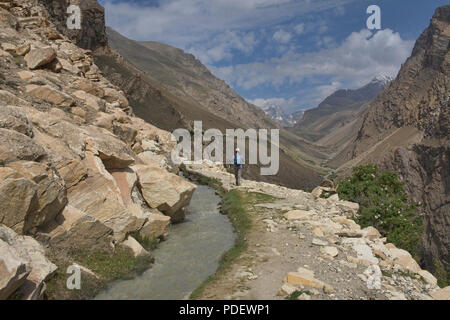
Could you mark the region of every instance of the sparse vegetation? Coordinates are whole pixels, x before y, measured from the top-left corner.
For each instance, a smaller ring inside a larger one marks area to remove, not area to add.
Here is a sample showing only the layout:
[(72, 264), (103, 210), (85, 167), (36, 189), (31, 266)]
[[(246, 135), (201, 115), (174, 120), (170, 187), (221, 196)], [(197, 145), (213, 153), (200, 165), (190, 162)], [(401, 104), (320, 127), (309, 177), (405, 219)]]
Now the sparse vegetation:
[(148, 251), (152, 251), (156, 249), (159, 243), (159, 239), (158, 238), (154, 238), (144, 237), (137, 231), (135, 231), (130, 234), (142, 247)]
[[(67, 299), (76, 300), (84, 300), (93, 298), (112, 281), (120, 279), (132, 279), (146, 270), (154, 261), (152, 257), (139, 257), (135, 258), (131, 250), (119, 246), (114, 252), (101, 251), (73, 250), (70, 252), (53, 252), (49, 258), (59, 267), (51, 279), (46, 282), (47, 288), (47, 298), (53, 300)], [(96, 274), (98, 278), (83, 272), (81, 274), (81, 290), (69, 290), (66, 286), (66, 281), (70, 275), (66, 273), (67, 268), (75, 262), (89, 269)]]
[(295, 291), (289, 295), (284, 298), (287, 300), (297, 300), (302, 294), (306, 293), (307, 295), (311, 295), (311, 292), (310, 292), (306, 290), (297, 290)]
[(448, 264), (445, 266), (444, 264), (447, 262), (441, 262), (437, 259), (435, 258), (433, 259), (434, 269), (434, 274), (438, 281), (438, 285), (442, 288), (449, 286), (450, 286), (450, 265)]
[(363, 227), (372, 226), (376, 227), (388, 240), (397, 246), (409, 251), (413, 255), (416, 260), (420, 260), (420, 253), (421, 237), (423, 233), (423, 217), (417, 211), (417, 204), (409, 201), (404, 188), (404, 184), (394, 172), (388, 171), (380, 172), (375, 165), (370, 164), (353, 168), (353, 175), (340, 182), (338, 193), (340, 198), (351, 201), (356, 202), (360, 204), (360, 211), (356, 222)]

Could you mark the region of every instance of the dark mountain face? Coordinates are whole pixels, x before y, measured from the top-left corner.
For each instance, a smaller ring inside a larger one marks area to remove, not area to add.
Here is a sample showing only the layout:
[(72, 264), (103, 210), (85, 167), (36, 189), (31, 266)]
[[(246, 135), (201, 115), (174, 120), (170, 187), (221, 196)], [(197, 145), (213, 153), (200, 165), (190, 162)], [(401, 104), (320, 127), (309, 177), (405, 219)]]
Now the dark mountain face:
[[(85, 49), (94, 50), (108, 46), (108, 40), (105, 31), (105, 23), (104, 8), (95, 0), (39, 0), (47, 9), (50, 15), (50, 19), (54, 22), (59, 32), (63, 33), (76, 43), (79, 46)], [(81, 26), (81, 30), (69, 30), (67, 27), (67, 9), (71, 4), (75, 5), (79, 5), (82, 15)]]
[(430, 24), (417, 41), (411, 56), (402, 67), (396, 79), (368, 107), (360, 127), (349, 145), (335, 158), (334, 163), (341, 166), (340, 171), (343, 173), (349, 170), (352, 165), (369, 162), (379, 163), (380, 167), (396, 170), (405, 182), (409, 194), (413, 200), (422, 203), (425, 214), (424, 263), (429, 269), (434, 269), (440, 263), (450, 273), (450, 123), (450, 5), (437, 9)]
[(301, 136), (312, 141), (317, 141), (344, 125), (354, 120), (358, 115), (360, 111), (364, 110), (367, 103), (375, 98), (383, 89), (389, 83), (390, 79), (382, 78), (376, 78), (370, 83), (359, 89), (353, 90), (339, 90), (328, 97), (317, 107), (306, 111), (301, 119), (295, 126), (295, 131)]

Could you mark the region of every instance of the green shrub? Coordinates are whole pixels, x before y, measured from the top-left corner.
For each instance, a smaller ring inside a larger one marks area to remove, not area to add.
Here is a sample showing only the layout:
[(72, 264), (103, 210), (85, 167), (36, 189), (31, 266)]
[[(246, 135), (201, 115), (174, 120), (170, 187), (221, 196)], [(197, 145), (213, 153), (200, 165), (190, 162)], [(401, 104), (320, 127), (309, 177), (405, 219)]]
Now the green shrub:
[(417, 204), (409, 202), (404, 188), (404, 184), (394, 172), (388, 171), (380, 172), (375, 165), (370, 164), (353, 168), (353, 175), (340, 182), (338, 190), (339, 198), (359, 203), (360, 207), (359, 215), (356, 220), (362, 227), (373, 226), (377, 228), (389, 241), (399, 247), (409, 251), (416, 259), (419, 259), (420, 245), (423, 232), (423, 217), (417, 211)]

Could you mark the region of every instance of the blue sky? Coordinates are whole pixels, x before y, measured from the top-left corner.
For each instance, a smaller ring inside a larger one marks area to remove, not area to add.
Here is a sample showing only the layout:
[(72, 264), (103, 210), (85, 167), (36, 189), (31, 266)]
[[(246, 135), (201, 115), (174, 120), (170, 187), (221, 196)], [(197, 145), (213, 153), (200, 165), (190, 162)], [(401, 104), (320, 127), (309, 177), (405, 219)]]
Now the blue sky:
[[(427, 26), (436, 8), (449, 3), (442, 0), (202, 0), (99, 0), (106, 9), (106, 23), (124, 35), (132, 39), (146, 41), (159, 41), (182, 49), (193, 54), (217, 76), (225, 81), (247, 100), (260, 106), (276, 104), (284, 108), (287, 112), (314, 107), (330, 94), (339, 89), (360, 87), (379, 75), (395, 77), (401, 65), (410, 54), (415, 41)], [(366, 27), (367, 7), (374, 4), (381, 8), (381, 30), (369, 31)]]

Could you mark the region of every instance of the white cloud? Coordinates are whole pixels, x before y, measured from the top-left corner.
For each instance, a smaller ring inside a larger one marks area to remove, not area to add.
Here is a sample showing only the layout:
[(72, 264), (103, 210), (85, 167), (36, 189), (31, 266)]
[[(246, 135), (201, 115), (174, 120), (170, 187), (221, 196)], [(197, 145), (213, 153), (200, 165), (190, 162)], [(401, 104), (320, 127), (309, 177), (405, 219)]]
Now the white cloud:
[(306, 24), (302, 23), (297, 25), (294, 27), (294, 32), (298, 35), (299, 35), (305, 32), (305, 25)]
[(357, 0), (244, 0), (181, 0), (159, 1), (157, 6), (150, 6), (124, 0), (100, 0), (105, 7), (107, 24), (126, 36), (136, 40), (147, 40), (160, 41), (184, 48), (197, 42), (210, 40), (216, 33), (221, 33), (225, 30), (236, 30), (245, 31), (273, 26), (285, 21), (302, 15), (334, 8)]
[(286, 110), (295, 106), (296, 106), (297, 102), (295, 97), (293, 97), (289, 99), (281, 98), (269, 98), (267, 99), (259, 98), (252, 100), (247, 100), (251, 103), (259, 107), (264, 109), (264, 108), (276, 106), (280, 107), (284, 110)]
[(273, 36), (273, 39), (277, 41), (285, 44), (289, 42), (291, 39), (292, 35), (289, 33), (283, 30), (279, 30), (275, 32)]
[[(227, 80), (233, 84), (248, 90), (254, 87), (264, 84), (279, 86), (285, 83), (300, 83), (306, 79), (313, 79), (319, 76), (325, 76), (333, 78), (336, 84), (344, 84), (348, 87), (358, 87), (367, 83), (373, 78), (381, 74), (393, 77), (396, 76), (401, 65), (411, 53), (414, 42), (403, 40), (400, 35), (389, 29), (381, 30), (374, 34), (365, 29), (359, 32), (355, 32), (348, 36), (340, 46), (325, 49), (312, 53), (304, 54), (289, 52), (278, 58), (272, 58), (265, 61), (233, 66), (231, 71), (227, 69)], [(324, 88), (318, 87), (316, 91), (316, 100), (325, 97)], [(221, 74), (221, 68), (215, 68), (216, 74)]]

